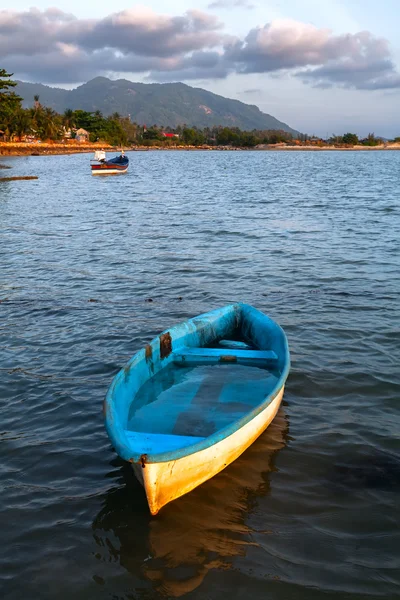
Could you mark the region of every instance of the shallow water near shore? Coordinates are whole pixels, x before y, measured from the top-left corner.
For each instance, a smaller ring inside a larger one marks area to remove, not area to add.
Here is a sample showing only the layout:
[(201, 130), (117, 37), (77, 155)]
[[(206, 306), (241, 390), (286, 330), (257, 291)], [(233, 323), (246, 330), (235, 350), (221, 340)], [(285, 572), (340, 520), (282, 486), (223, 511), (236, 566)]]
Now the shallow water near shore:
[[(127, 175), (92, 178), (87, 155), (1, 158), (12, 170), (6, 174), (40, 177), (37, 181), (9, 181), (0, 186), (0, 514), (2, 538), (0, 546), (0, 597), (5, 600), (186, 598), (190, 600), (232, 598), (323, 600), (399, 597), (400, 578), (400, 153), (364, 153), (164, 152), (133, 152)], [(141, 486), (128, 466), (116, 456), (103, 427), (102, 401), (114, 375), (133, 354), (163, 329), (194, 315), (236, 300), (250, 303), (279, 322), (288, 336), (292, 363), (282, 407), (270, 427), (250, 449), (222, 473), (151, 518)]]

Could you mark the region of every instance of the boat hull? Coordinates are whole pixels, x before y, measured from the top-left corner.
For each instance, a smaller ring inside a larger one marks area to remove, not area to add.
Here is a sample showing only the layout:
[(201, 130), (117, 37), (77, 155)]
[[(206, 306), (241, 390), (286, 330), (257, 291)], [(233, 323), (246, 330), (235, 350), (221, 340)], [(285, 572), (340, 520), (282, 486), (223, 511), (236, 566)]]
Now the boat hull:
[(91, 161), (91, 171), (93, 175), (102, 175), (119, 174), (124, 173), (128, 170), (129, 164), (129, 158), (123, 155), (107, 160), (103, 151), (102, 153), (102, 157), (96, 155), (95, 153), (95, 159)]
[(126, 173), (128, 169), (128, 165), (121, 167), (102, 165), (91, 165), (91, 169), (92, 175), (102, 175), (119, 174)]
[[(241, 303), (235, 303), (198, 316), (165, 330), (134, 355), (125, 367), (115, 376), (104, 401), (105, 426), (118, 456), (131, 463), (138, 478), (144, 486), (150, 510), (153, 515), (171, 501), (189, 492), (221, 471), (236, 459), (254, 442), (273, 420), (279, 408), (290, 366), (289, 348), (284, 332), (273, 320), (251, 306)], [(235, 369), (235, 364), (260, 367), (265, 370), (265, 377), (259, 373), (262, 383), (257, 392), (254, 378), (238, 380), (238, 375), (226, 373), (227, 380), (220, 383), (209, 398), (205, 379), (195, 377), (180, 395), (178, 382), (176, 394), (168, 384), (163, 392), (159, 380), (154, 379), (156, 400), (152, 410), (152, 401), (136, 400), (146, 384), (168, 367), (172, 374), (176, 369), (204, 365), (209, 367), (216, 364)], [(252, 347), (226, 349), (226, 345), (217, 345), (224, 340), (239, 341)]]
[(191, 491), (220, 472), (239, 457), (266, 429), (273, 420), (280, 406), (284, 391), (283, 385), (268, 406), (248, 423), (229, 436), (221, 440), (214, 445), (184, 457), (171, 461), (156, 463), (132, 464), (135, 474), (144, 487), (151, 515), (156, 515), (163, 506)]

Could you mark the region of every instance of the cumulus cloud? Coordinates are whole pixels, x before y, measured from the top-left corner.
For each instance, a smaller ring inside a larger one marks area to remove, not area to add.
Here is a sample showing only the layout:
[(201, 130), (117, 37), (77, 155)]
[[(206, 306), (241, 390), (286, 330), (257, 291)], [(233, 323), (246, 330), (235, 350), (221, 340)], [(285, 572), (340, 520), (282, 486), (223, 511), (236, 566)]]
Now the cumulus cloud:
[(219, 52), (215, 51), (200, 51), (195, 52), (172, 65), (172, 64), (163, 69), (151, 70), (147, 78), (152, 81), (160, 82), (190, 80), (197, 80), (205, 78), (210, 79), (223, 79), (230, 73), (230, 66), (224, 61)]
[[(243, 40), (228, 35), (216, 16), (193, 9), (180, 16), (161, 15), (145, 7), (137, 6), (131, 9), (112, 14), (102, 19), (81, 19), (55, 8), (40, 11), (35, 8), (24, 12), (0, 11), (0, 60), (7, 69), (15, 72), (17, 77), (49, 83), (74, 83), (99, 75), (109, 75), (115, 73), (142, 73), (152, 80), (167, 81), (198, 79), (223, 78), (231, 73), (290, 74), (313, 86), (319, 87), (338, 86), (362, 89), (388, 89), (400, 87), (400, 78), (392, 59), (388, 42), (366, 31), (353, 34), (333, 35), (330, 30), (291, 20), (278, 20), (250, 30)], [(247, 4), (249, 0), (215, 0), (222, 3)]]
[(11, 70), (19, 79), (58, 84), (70, 84), (89, 80), (99, 74), (112, 77), (115, 72), (121, 73), (126, 72), (146, 73), (156, 69), (157, 74), (161, 70), (168, 72), (180, 68), (181, 62), (178, 58), (160, 58), (130, 55), (116, 54), (107, 49), (97, 50), (89, 54), (81, 50), (62, 47), (60, 43), (56, 51), (51, 53), (39, 53), (31, 56), (11, 55), (7, 61), (7, 68), (11, 64)]
[(251, 10), (257, 7), (248, 0), (215, 0), (208, 5), (208, 9), (224, 9), (239, 8), (243, 8)]
[(365, 31), (353, 35), (339, 36), (335, 45), (331, 43), (330, 51), (334, 50), (333, 55), (323, 64), (313, 69), (309, 68), (302, 71), (297, 74), (304, 82), (320, 87), (331, 87), (336, 84), (345, 87), (354, 87), (360, 89), (387, 89), (400, 87), (400, 78), (390, 57), (390, 51), (386, 40), (373, 37), (370, 32)]
[(250, 31), (243, 42), (237, 41), (228, 46), (225, 51), (225, 60), (235, 65), (235, 71), (243, 73), (263, 73), (281, 71), (291, 71), (305, 82), (317, 86), (328, 86), (337, 85), (362, 89), (371, 89), (400, 87), (399, 75), (391, 58), (389, 46), (387, 40), (375, 37), (369, 32), (365, 31), (354, 34), (334, 35), (327, 29), (319, 29), (312, 25), (289, 20), (278, 20), (261, 27), (255, 28)]
[(80, 33), (79, 40), (82, 47), (88, 50), (93, 50), (102, 47), (113, 48), (125, 53), (159, 57), (179, 55), (189, 52), (218, 45), (221, 41), (221, 25), (215, 16), (192, 10), (188, 11), (184, 16), (172, 17), (157, 14), (148, 8), (135, 7), (135, 8), (111, 15), (97, 22), (88, 30)]

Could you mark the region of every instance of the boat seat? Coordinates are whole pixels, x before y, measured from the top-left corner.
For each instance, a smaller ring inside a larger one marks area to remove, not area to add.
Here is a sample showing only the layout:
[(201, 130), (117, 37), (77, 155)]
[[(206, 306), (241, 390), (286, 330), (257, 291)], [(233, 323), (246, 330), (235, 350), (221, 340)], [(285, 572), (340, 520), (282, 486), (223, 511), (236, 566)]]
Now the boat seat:
[(204, 437), (185, 436), (177, 435), (163, 434), (145, 433), (125, 430), (125, 434), (127, 437), (133, 453), (142, 454), (153, 454), (176, 450), (185, 447), (195, 444), (205, 439)]
[(183, 347), (173, 352), (173, 361), (178, 364), (205, 364), (228, 363), (238, 363), (244, 365), (258, 365), (262, 366), (275, 365), (278, 359), (277, 354), (273, 351), (248, 350), (238, 349), (213, 348)]

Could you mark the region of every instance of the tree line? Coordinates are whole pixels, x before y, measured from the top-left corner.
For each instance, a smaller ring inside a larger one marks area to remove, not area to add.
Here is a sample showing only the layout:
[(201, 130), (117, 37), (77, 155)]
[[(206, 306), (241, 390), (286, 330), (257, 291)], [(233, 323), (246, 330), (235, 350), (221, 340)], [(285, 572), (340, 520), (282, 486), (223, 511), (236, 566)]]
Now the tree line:
[[(375, 137), (374, 133), (369, 133), (367, 137), (361, 140), (357, 134), (348, 132), (341, 136), (336, 135), (332, 135), (327, 141), (328, 144), (338, 146), (347, 146), (362, 145), (371, 147), (381, 145), (383, 142), (382, 138)], [(393, 142), (397, 141), (400, 138), (394, 138)]]
[(122, 125), (122, 120), (118, 114), (105, 118), (99, 110), (93, 113), (81, 110), (73, 111), (69, 108), (61, 115), (52, 109), (41, 104), (39, 96), (34, 96), (32, 108), (23, 109), (22, 105), (22, 98), (17, 95), (13, 89), (17, 84), (11, 80), (12, 74), (7, 73), (4, 69), (0, 69), (0, 129), (5, 140), (10, 141), (30, 136), (43, 141), (49, 140), (57, 141), (66, 137), (68, 132), (73, 139), (77, 129), (82, 128), (88, 131), (90, 135), (89, 139), (93, 142), (100, 140), (115, 145), (127, 144), (127, 136)]
[[(243, 131), (236, 127), (224, 127), (220, 126), (208, 127), (201, 129), (195, 126), (191, 127), (184, 124), (178, 126), (174, 129), (167, 127), (154, 125), (149, 128), (145, 127), (143, 133), (139, 134), (141, 143), (145, 145), (174, 145), (183, 144), (192, 146), (213, 145), (225, 146), (248, 147), (254, 147), (260, 144), (273, 144), (283, 142), (290, 142), (293, 138), (291, 134), (282, 130), (263, 130)], [(167, 133), (175, 133), (178, 137), (173, 138), (164, 138)], [(131, 140), (135, 143), (139, 139)]]
[[(67, 137), (75, 138), (77, 128), (81, 128), (89, 132), (89, 142), (102, 142), (117, 146), (139, 145), (150, 146), (175, 146), (179, 145), (202, 146), (212, 146), (253, 147), (263, 144), (273, 144), (284, 143), (289, 144), (346, 147), (361, 144), (368, 146), (377, 146), (383, 142), (372, 133), (362, 140), (354, 133), (346, 133), (341, 136), (333, 135), (327, 140), (305, 134), (299, 134), (295, 137), (282, 130), (261, 130), (243, 131), (235, 127), (207, 127), (202, 129), (184, 124), (174, 129), (155, 124), (149, 127), (140, 125), (117, 113), (105, 118), (100, 111), (66, 110), (61, 114), (41, 104), (39, 96), (33, 97), (33, 107), (25, 109), (22, 106), (22, 98), (17, 95), (13, 89), (18, 84), (10, 79), (13, 75), (0, 68), (0, 128), (3, 138), (7, 141), (19, 140), (29, 136), (42, 140), (58, 141)], [(400, 141), (399, 137), (392, 141)], [(177, 134), (169, 137), (168, 134)]]
[[(210, 145), (253, 147), (261, 143), (272, 144), (292, 141), (292, 135), (284, 131), (269, 130), (261, 131), (242, 131), (238, 128), (218, 127), (200, 129), (183, 124), (174, 129), (154, 124), (148, 127), (131, 122), (130, 118), (115, 113), (105, 118), (100, 111), (88, 112), (89, 111), (68, 109), (61, 115), (51, 108), (42, 105), (39, 96), (34, 96), (32, 108), (22, 108), (22, 99), (12, 89), (18, 84), (10, 79), (13, 75), (0, 68), (0, 128), (6, 141), (18, 140), (30, 136), (42, 140), (58, 141), (66, 137), (67, 132), (73, 139), (77, 129), (81, 128), (89, 132), (89, 141), (94, 142), (100, 141), (117, 146), (129, 145), (162, 146), (187, 145), (195, 146)], [(177, 137), (164, 137), (169, 133), (174, 133)]]

